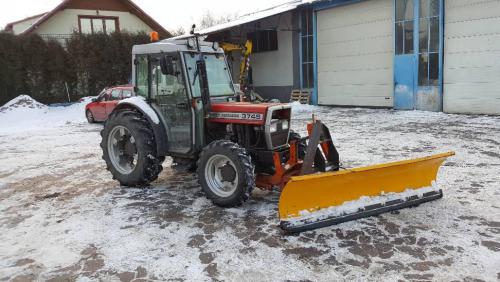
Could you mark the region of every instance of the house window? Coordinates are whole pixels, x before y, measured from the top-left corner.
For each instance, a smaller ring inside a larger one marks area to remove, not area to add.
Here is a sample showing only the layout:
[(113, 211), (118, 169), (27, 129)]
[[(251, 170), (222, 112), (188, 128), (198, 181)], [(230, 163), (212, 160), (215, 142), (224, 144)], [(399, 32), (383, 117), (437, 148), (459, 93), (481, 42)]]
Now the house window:
[(261, 52), (272, 51), (278, 50), (278, 44), (277, 31), (275, 30), (261, 30), (263, 31), (258, 31), (252, 32), (247, 35), (248, 39), (252, 40), (253, 46), (253, 53), (257, 53)]
[(119, 25), (117, 17), (92, 16), (79, 16), (79, 29), (80, 33), (87, 34), (103, 33), (108, 34), (112, 33), (119, 30)]
[(439, 32), (440, 28), (439, 21), (440, 9), (439, 4), (439, 0), (420, 0), (419, 35), (419, 71), (418, 80), (419, 86), (437, 86), (439, 83)]
[(313, 43), (314, 39), (313, 34), (313, 11), (310, 9), (308, 9), (301, 11), (300, 23), (301, 27), (300, 39), (301, 41), (301, 76), (302, 74), (301, 80), (302, 88), (314, 88), (314, 73), (313, 50)]

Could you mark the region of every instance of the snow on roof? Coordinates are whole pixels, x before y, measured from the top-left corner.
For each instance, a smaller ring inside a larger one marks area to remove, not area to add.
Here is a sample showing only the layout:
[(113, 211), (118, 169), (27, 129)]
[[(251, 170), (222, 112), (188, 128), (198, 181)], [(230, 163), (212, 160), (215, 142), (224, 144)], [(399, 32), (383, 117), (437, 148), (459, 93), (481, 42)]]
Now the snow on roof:
[[(251, 22), (279, 14), (293, 10), (302, 5), (310, 3), (316, 0), (296, 0), (288, 2), (282, 4), (261, 10), (250, 13), (239, 17), (235, 20), (220, 24), (198, 31), (199, 34), (203, 35), (207, 35), (216, 32), (222, 31), (233, 27)], [(180, 39), (191, 36), (187, 34), (185, 35), (177, 36), (176, 39)]]

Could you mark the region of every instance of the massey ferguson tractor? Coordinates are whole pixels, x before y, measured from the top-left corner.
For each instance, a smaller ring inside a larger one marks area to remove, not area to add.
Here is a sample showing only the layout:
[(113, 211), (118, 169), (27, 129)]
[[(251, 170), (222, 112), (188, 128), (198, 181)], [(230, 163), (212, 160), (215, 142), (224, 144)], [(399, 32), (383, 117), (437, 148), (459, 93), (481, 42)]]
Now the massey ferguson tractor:
[(309, 136), (302, 137), (290, 130), (291, 104), (256, 102), (236, 93), (223, 50), (217, 44), (201, 41), (197, 35), (181, 40), (166, 40), (144, 45), (133, 46), (133, 85), (137, 96), (121, 101), (110, 115), (101, 133), (103, 157), (112, 176), (123, 186), (145, 186), (156, 179), (162, 170), (162, 163), (168, 155), (177, 166), (196, 169), (199, 184), (205, 195), (216, 205), (223, 207), (239, 206), (249, 199), (254, 188), (280, 190), (279, 213), (282, 228), (288, 231), (297, 232), (347, 221), (409, 206), (413, 206), (442, 197), (442, 191), (433, 184), (440, 166), (445, 159), (454, 153), (446, 153), (418, 159), (351, 169), (341, 168), (338, 154), (327, 127), (318, 120), (313, 119), (307, 126)]

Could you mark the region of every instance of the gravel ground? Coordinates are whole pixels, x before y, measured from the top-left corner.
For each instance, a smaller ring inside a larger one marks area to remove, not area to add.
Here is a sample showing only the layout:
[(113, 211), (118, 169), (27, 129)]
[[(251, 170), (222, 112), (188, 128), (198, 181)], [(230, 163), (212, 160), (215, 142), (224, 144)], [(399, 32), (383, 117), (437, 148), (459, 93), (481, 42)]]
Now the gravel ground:
[[(99, 146), (101, 125), (84, 123), (83, 115), (65, 114), (63, 110), (40, 113), (33, 122), (26, 120), (13, 131), (6, 123), (8, 113), (0, 114), (0, 281), (95, 281), (156, 281), (160, 280), (189, 281), (223, 280), (236, 281), (295, 281), (356, 280), (395, 281), (399, 280), (494, 281), (500, 279), (500, 117), (453, 115), (426, 112), (298, 106), (294, 108), (293, 127), (304, 133), (305, 123), (313, 112), (329, 126), (345, 167), (351, 167), (416, 157), (452, 150), (458, 154), (447, 160), (439, 172), (437, 184), (444, 189), (445, 198), (418, 207), (294, 235), (286, 235), (278, 228), (277, 211), (278, 193), (255, 190), (252, 199), (240, 208), (224, 209), (213, 206), (202, 194), (195, 175), (171, 171), (168, 158), (159, 178), (150, 188), (121, 188), (105, 169)], [(82, 109), (69, 108), (65, 111), (78, 111)]]

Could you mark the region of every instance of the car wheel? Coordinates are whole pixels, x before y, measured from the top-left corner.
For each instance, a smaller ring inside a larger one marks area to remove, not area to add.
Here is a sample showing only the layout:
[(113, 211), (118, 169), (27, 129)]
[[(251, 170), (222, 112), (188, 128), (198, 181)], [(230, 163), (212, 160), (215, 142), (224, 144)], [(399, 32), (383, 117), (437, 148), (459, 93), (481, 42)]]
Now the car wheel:
[(86, 113), (86, 117), (88, 122), (91, 123), (95, 123), (95, 120), (93, 115), (91, 111), (89, 110), (87, 110)]

